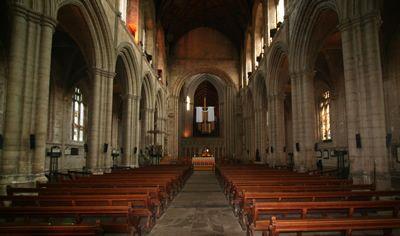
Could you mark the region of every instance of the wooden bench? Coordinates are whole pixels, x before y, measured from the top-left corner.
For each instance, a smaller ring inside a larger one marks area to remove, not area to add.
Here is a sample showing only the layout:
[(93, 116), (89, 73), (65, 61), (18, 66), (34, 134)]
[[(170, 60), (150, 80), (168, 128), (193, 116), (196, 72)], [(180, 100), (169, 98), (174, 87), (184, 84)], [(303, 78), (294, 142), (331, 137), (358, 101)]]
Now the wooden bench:
[[(134, 216), (135, 209), (130, 206), (55, 206), (25, 206), (21, 207), (0, 207), (0, 217), (8, 222), (12, 222), (21, 218), (24, 220), (24, 224), (31, 224), (31, 222), (36, 222), (40, 223), (40, 219), (42, 219), (42, 223), (53, 223), (50, 221), (57, 219), (64, 220), (70, 218), (74, 220), (74, 224), (81, 224), (88, 217), (95, 217), (97, 221), (101, 218), (107, 217), (111, 217), (112, 219), (108, 221), (101, 221), (100, 223), (104, 232), (117, 233), (123, 232), (132, 234), (136, 233), (140, 235), (141, 231), (140, 223), (138, 218)], [(116, 218), (123, 218), (124, 222), (118, 222)]]
[(8, 196), (29, 195), (37, 195), (41, 196), (52, 195), (60, 196), (64, 195), (89, 195), (95, 198), (100, 195), (104, 196), (111, 195), (122, 195), (121, 197), (132, 194), (146, 194), (150, 196), (151, 204), (155, 206), (156, 210), (156, 216), (159, 218), (164, 211), (167, 203), (165, 198), (161, 193), (159, 187), (131, 187), (123, 188), (125, 187), (115, 188), (100, 188), (94, 187), (89, 184), (84, 184), (84, 187), (69, 187), (64, 185), (63, 187), (41, 188), (18, 188), (8, 187), (7, 192)]
[(171, 189), (167, 184), (163, 183), (139, 182), (120, 182), (116, 181), (108, 182), (102, 182), (96, 181), (92, 182), (88, 181), (86, 182), (77, 182), (65, 183), (43, 184), (38, 184), (38, 188), (43, 189), (54, 189), (77, 188), (96, 188), (113, 189), (124, 188), (128, 189), (139, 188), (159, 188), (160, 193), (162, 198), (166, 201), (171, 201), (176, 194)]
[(286, 220), (276, 219), (276, 217), (272, 217), (272, 219), (259, 222), (257, 226), (263, 233), (263, 235), (268, 235), (267, 232), (269, 232), (269, 236), (278, 236), (282, 233), (286, 233), (297, 232), (297, 236), (304, 232), (344, 232), (346, 236), (351, 236), (354, 231), (379, 230), (384, 231), (379, 235), (390, 236), (394, 236), (392, 233), (392, 229), (400, 229), (400, 218), (346, 218), (324, 219), (302, 219)]
[(33, 235), (56, 236), (63, 236), (67, 235), (76, 236), (98, 236), (103, 235), (103, 231), (100, 225), (92, 224), (68, 225), (60, 225), (38, 224), (0, 224), (0, 235)]
[(240, 200), (234, 203), (234, 209), (239, 215), (239, 219), (243, 220), (251, 211), (254, 202), (276, 202), (295, 201), (299, 202), (312, 201), (310, 202), (319, 201), (336, 201), (375, 200), (379, 200), (383, 198), (391, 198), (393, 201), (396, 196), (400, 196), (400, 191), (333, 191), (329, 192), (243, 192), (240, 196)]
[(8, 202), (11, 207), (30, 206), (104, 206), (127, 206), (131, 205), (133, 209), (132, 216), (139, 218), (146, 218), (146, 228), (149, 228), (155, 224), (155, 219), (156, 213), (150, 199), (149, 195), (145, 194), (137, 194), (133, 195), (56, 195), (22, 196), (6, 196), (0, 197), (1, 203)]
[(244, 229), (247, 225), (247, 219), (251, 212), (252, 207), (255, 202), (281, 202), (294, 201), (301, 202), (328, 201), (345, 201), (368, 200), (379, 200), (386, 197), (394, 200), (396, 196), (400, 196), (400, 191), (333, 191), (331, 192), (263, 192), (243, 192), (240, 197), (238, 201), (234, 203), (234, 213), (239, 217), (239, 221)]
[(231, 180), (225, 187), (225, 193), (228, 194), (232, 193), (238, 189), (236, 188), (247, 186), (251, 187), (253, 186), (257, 187), (268, 186), (284, 186), (293, 185), (300, 186), (319, 185), (340, 186), (349, 185), (353, 184), (351, 180), (335, 179), (330, 179), (308, 178), (288, 178), (282, 177), (280, 178), (271, 178), (262, 180), (252, 179), (248, 180), (244, 179), (238, 180)]
[(262, 222), (261, 215), (272, 215), (274, 216), (279, 215), (296, 214), (300, 215), (300, 218), (308, 218), (310, 214), (322, 214), (323, 218), (328, 216), (328, 214), (335, 213), (346, 214), (346, 217), (354, 217), (354, 213), (360, 213), (362, 217), (373, 211), (378, 211), (387, 210), (391, 211), (390, 217), (396, 218), (399, 216), (400, 200), (379, 200), (377, 201), (338, 201), (316, 202), (255, 202), (252, 208), (251, 214), (248, 219), (248, 223), (247, 228), (258, 231), (259, 220)]
[(229, 196), (228, 196), (231, 203), (232, 204), (237, 201), (239, 201), (240, 193), (245, 192), (321, 192), (350, 191), (356, 190), (371, 191), (375, 191), (375, 185), (311, 185), (307, 186), (303, 185), (285, 186), (249, 186), (243, 185), (241, 186), (237, 186)]

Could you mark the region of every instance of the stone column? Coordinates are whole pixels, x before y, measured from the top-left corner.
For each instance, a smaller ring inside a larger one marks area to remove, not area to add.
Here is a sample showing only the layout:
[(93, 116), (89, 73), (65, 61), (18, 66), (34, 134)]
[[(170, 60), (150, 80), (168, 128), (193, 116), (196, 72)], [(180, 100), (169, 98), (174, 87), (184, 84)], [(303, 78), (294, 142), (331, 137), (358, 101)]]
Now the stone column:
[(304, 72), (293, 73), (291, 74), (292, 94), (292, 104), (293, 126), (293, 144), (295, 168), (301, 171), (315, 169), (314, 147), (316, 136), (316, 129), (317, 131), (315, 116), (314, 82), (314, 71), (302, 71)]
[(169, 111), (168, 117), (169, 115), (168, 133), (169, 137), (168, 138), (168, 151), (173, 157), (178, 158), (178, 147), (180, 134), (179, 133), (179, 104), (178, 106), (179, 101), (179, 97), (171, 95), (168, 100), (169, 100), (168, 113)]
[(25, 39), (27, 35), (27, 23), (25, 19), (25, 12), (18, 8), (13, 9), (13, 22), (11, 32), (11, 43), (9, 51), (9, 72), (7, 84), (7, 93), (4, 132), (4, 143), (2, 159), (2, 167), (1, 171), (2, 177), (2, 182), (7, 183), (13, 180), (15, 174), (17, 174), (16, 169), (17, 164), (20, 157), (20, 151), (22, 143), (21, 136), (21, 124), (23, 113), (22, 115), (23, 93), (22, 89), (24, 74), (24, 68), (26, 43)]
[[(108, 144), (111, 137), (111, 129), (112, 107), (112, 78), (114, 78), (115, 74), (98, 68), (92, 68), (92, 93), (90, 98), (89, 115), (88, 147), (89, 147), (86, 163), (87, 170), (94, 172), (103, 171), (102, 168), (106, 168), (109, 163), (105, 159), (110, 151), (110, 145), (106, 153), (103, 152), (104, 144)], [(111, 101), (110, 98), (110, 92), (111, 94)]]
[(45, 161), (45, 155), (47, 135), (49, 90), (50, 78), (51, 55), (52, 43), (52, 38), (56, 24), (54, 20), (46, 18), (41, 23), (40, 47), (38, 75), (37, 88), (36, 108), (35, 121), (35, 128), (36, 146), (34, 156), (32, 171), (36, 178), (35, 181), (48, 181), (44, 175)]
[[(377, 189), (388, 189), (391, 185), (389, 170), (389, 161), (387, 154), (386, 143), (384, 98), (380, 51), (379, 34), (381, 20), (377, 12), (371, 12), (363, 16), (344, 20), (339, 27), (342, 35), (343, 55), (344, 72), (345, 78), (348, 142), (351, 174), (355, 183), (373, 183), (374, 165), (376, 168)], [(358, 133), (361, 138), (361, 147), (357, 147), (355, 138)]]
[[(272, 165), (282, 165), (286, 163), (285, 158), (285, 154), (283, 151), (285, 144), (285, 127), (284, 118), (285, 120), (284, 113), (284, 94), (274, 94), (269, 96), (270, 109), (271, 113), (270, 135), (271, 137), (270, 148), (269, 152), (272, 159)], [(271, 151), (271, 147), (273, 148), (273, 152)]]
[[(131, 118), (132, 126), (131, 132), (132, 136), (132, 151), (133, 155), (130, 163), (131, 167), (138, 167), (139, 163), (138, 162), (138, 156), (140, 148), (139, 146), (140, 134), (139, 130), (140, 130), (139, 110), (140, 108), (140, 97), (138, 96), (133, 96), (131, 106), (132, 114)], [(135, 151), (135, 147), (136, 149), (136, 154)]]
[(103, 96), (106, 100), (104, 102), (104, 108), (105, 113), (103, 122), (101, 122), (104, 128), (103, 139), (103, 143), (108, 144), (108, 149), (106, 153), (102, 152), (103, 154), (103, 159), (101, 167), (103, 171), (110, 172), (112, 164), (111, 149), (112, 120), (113, 93), (113, 81), (116, 74), (112, 72), (103, 71), (103, 76), (105, 91)]

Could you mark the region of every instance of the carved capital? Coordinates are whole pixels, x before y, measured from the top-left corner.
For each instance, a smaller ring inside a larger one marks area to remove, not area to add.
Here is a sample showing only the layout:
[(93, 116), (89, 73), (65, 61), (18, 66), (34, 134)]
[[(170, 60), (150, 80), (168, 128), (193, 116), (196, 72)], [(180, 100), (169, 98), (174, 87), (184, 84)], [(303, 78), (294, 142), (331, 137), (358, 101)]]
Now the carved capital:
[(57, 24), (57, 20), (51, 17), (38, 12), (33, 11), (24, 7), (21, 1), (12, 1), (12, 3), (10, 7), (11, 11), (17, 16), (23, 17), (26, 21), (31, 22), (42, 25), (43, 26), (47, 26), (53, 29), (54, 30)]
[(107, 71), (101, 68), (92, 68), (92, 71), (90, 71), (94, 74), (92, 75), (99, 75), (106, 78), (113, 79), (115, 78), (116, 73)]
[(341, 32), (349, 30), (351, 30), (353, 27), (365, 24), (370, 22), (374, 22), (376, 23), (378, 27), (380, 27), (382, 23), (382, 20), (380, 16), (379, 11), (375, 10), (377, 11), (372, 11), (366, 14), (359, 16), (348, 17), (343, 20), (342, 21), (338, 26), (338, 28)]

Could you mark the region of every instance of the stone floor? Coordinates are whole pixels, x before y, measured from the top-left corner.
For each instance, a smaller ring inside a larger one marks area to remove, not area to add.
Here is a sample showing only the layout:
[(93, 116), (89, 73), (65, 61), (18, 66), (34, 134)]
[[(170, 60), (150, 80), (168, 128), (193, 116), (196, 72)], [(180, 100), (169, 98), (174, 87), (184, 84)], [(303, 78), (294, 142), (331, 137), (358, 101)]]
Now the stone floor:
[(213, 172), (203, 171), (194, 172), (187, 182), (184, 188), (173, 201), (163, 216), (159, 219), (149, 235), (150, 236), (218, 236), (222, 235), (231, 236), (243, 236), (247, 233), (242, 230), (239, 224), (222, 192)]

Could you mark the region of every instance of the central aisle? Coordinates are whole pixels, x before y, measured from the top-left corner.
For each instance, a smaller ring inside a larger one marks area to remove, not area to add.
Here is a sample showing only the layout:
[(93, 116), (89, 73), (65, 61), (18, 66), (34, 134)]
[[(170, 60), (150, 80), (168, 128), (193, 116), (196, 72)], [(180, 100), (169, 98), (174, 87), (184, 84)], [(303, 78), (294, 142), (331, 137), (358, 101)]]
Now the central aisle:
[(173, 201), (165, 213), (157, 222), (155, 226), (149, 235), (152, 236), (186, 236), (190, 235), (197, 236), (218, 236), (222, 235), (237, 236), (242, 236), (247, 234), (241, 228), (236, 217), (233, 214), (232, 210), (224, 196), (213, 172), (207, 171), (195, 171), (188, 181), (183, 189)]

